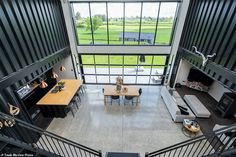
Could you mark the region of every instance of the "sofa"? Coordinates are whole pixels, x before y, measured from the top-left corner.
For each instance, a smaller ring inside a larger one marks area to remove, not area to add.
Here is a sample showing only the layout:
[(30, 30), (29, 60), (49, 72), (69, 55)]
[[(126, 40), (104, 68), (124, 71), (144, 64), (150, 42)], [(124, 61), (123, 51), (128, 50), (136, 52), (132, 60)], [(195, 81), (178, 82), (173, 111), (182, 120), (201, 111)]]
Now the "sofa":
[[(193, 120), (195, 119), (195, 115), (193, 113), (186, 104), (176, 91), (173, 91), (173, 92), (172, 96), (166, 87), (167, 86), (163, 86), (161, 89), (161, 96), (172, 118), (174, 122), (183, 122), (184, 119), (188, 119)], [(186, 109), (189, 114), (187, 115), (182, 113), (181, 109), (182, 107)]]

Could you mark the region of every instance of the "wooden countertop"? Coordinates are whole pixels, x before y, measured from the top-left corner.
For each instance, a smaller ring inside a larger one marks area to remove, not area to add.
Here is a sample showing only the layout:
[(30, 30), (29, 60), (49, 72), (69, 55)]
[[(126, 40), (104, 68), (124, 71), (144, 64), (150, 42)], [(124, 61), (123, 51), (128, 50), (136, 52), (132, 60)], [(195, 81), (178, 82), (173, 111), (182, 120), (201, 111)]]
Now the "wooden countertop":
[[(116, 85), (108, 85), (104, 87), (104, 96), (118, 95), (121, 96), (139, 96), (139, 92), (138, 89), (139, 91), (138, 87), (135, 86), (122, 86), (122, 88), (121, 92), (118, 93), (116, 90)], [(124, 90), (123, 91), (124, 87), (125, 87), (128, 89), (125, 93)]]
[(51, 92), (58, 84), (53, 87), (45, 96), (38, 101), (36, 105), (68, 105), (76, 93), (79, 88), (82, 84), (83, 81), (82, 80), (70, 79), (63, 79), (58, 82), (65, 82), (64, 89), (61, 90), (56, 93), (51, 93)]

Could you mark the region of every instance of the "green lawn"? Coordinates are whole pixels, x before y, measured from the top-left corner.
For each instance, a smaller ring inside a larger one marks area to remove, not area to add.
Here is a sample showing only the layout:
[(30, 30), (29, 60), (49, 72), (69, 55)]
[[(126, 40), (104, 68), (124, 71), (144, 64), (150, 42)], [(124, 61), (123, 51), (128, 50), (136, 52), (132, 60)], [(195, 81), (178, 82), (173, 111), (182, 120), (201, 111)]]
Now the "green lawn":
[[(153, 64), (155, 68), (158, 68), (161, 67), (156, 65), (165, 65), (166, 57), (167, 56), (154, 56), (153, 60)], [(140, 59), (136, 56), (125, 56), (124, 59), (124, 64), (131, 65), (137, 65), (137, 60)], [(96, 64), (108, 64), (108, 56), (106, 55), (95, 55), (95, 60)], [(123, 56), (111, 55), (110, 56), (110, 64), (117, 64), (122, 65), (123, 63)], [(82, 63), (85, 64), (94, 64), (94, 60), (93, 55), (82, 55)], [(151, 65), (152, 63), (152, 56), (145, 56), (145, 63), (143, 64), (145, 68), (145, 64), (147, 65)], [(87, 65), (83, 67), (94, 67), (92, 66)], [(116, 68), (120, 68), (122, 66), (116, 66)], [(104, 66), (99, 66), (102, 67), (106, 67)], [(131, 67), (129, 66), (124, 66), (127, 67)], [(151, 67), (146, 67), (149, 68)]]
[[(172, 23), (162, 22), (161, 21), (158, 25), (157, 31), (156, 42), (155, 44), (162, 45), (168, 45), (170, 40), (172, 28)], [(119, 41), (119, 34), (124, 31), (123, 30), (123, 26), (120, 22), (109, 23), (109, 37), (110, 43), (108, 44), (122, 44), (122, 41)], [(95, 44), (107, 44), (107, 26), (105, 23), (97, 29), (94, 33), (94, 40)], [(91, 32), (90, 30), (86, 31), (84, 27), (77, 27), (78, 36), (80, 45), (81, 44), (90, 44), (92, 40)], [(143, 23), (141, 28), (141, 32), (144, 33), (155, 33), (155, 28), (156, 24), (154, 23), (146, 23), (148, 24)], [(138, 25), (134, 23), (130, 23), (125, 25), (125, 32), (139, 32), (139, 25)], [(135, 45), (139, 43), (138, 42), (130, 41), (125, 41), (125, 44), (131, 44)], [(148, 44), (144, 42), (142, 43), (139, 44)]]
[[(170, 40), (172, 28), (172, 23), (170, 22), (159, 22), (157, 30), (156, 43), (154, 44), (161, 45), (168, 45)], [(109, 21), (109, 44), (122, 44), (122, 41), (119, 41), (119, 34), (124, 31), (123, 30), (123, 25), (121, 21)], [(107, 41), (107, 26), (105, 22), (104, 24), (97, 29), (94, 33), (94, 38), (95, 44), (108, 44)], [(90, 44), (92, 40), (91, 31), (86, 31), (84, 27), (77, 27), (77, 31), (80, 45), (81, 44)], [(155, 33), (156, 23), (154, 22), (145, 22), (145, 20), (142, 24), (141, 31), (143, 33)], [(132, 22), (128, 21), (125, 25), (125, 32), (139, 32), (139, 26), (136, 22)], [(125, 56), (124, 60), (124, 64), (131, 65), (135, 65), (137, 64), (138, 56)], [(95, 60), (96, 64), (108, 64), (108, 56), (106, 55), (95, 55)], [(110, 56), (110, 64), (117, 64), (122, 65), (123, 63), (123, 56), (111, 55)], [(167, 56), (155, 56), (153, 60), (153, 65), (165, 65), (166, 57)], [(83, 64), (92, 64), (93, 66), (94, 62), (93, 55), (82, 55), (82, 60)], [(146, 55), (145, 60), (144, 68), (145, 68), (145, 64), (152, 64), (152, 56), (147, 56)], [(138, 42), (130, 41), (125, 41), (126, 46), (130, 44), (134, 45), (138, 44)], [(153, 68), (161, 68), (158, 66), (153, 66)], [(143, 42), (139, 44), (148, 44)], [(84, 66), (87, 67), (94, 67), (92, 66)], [(117, 66), (118, 69), (122, 66)], [(151, 67), (146, 67), (149, 68)]]

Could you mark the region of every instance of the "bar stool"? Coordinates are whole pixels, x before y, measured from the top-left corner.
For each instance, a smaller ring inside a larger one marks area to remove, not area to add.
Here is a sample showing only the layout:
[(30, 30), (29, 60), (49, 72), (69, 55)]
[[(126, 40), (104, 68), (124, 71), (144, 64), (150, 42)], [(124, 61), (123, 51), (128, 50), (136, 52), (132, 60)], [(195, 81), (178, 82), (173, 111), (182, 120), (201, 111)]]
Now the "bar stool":
[(78, 92), (82, 94), (84, 97), (84, 89), (83, 85), (81, 85), (78, 90)]
[(74, 109), (76, 112), (78, 108), (79, 110), (78, 105), (76, 99), (76, 95), (71, 101), (69, 105), (65, 108), (65, 112), (68, 113), (70, 111), (71, 111), (73, 118), (75, 115)]
[(81, 101), (81, 97), (80, 96), (79, 89), (76, 93), (76, 96), (79, 101), (80, 103)]

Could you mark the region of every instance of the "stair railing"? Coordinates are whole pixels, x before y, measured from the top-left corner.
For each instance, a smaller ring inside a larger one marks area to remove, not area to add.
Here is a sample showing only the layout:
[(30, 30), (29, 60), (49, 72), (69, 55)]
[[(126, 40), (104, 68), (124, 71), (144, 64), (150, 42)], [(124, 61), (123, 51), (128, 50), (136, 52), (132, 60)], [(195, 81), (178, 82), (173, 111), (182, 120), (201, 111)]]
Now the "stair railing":
[(178, 143), (169, 147), (164, 148), (150, 153), (146, 153), (144, 157), (196, 157), (207, 156), (211, 154), (220, 154), (225, 152), (229, 152), (233, 150), (235, 150), (236, 144), (236, 124), (229, 126), (220, 129), (208, 134), (199, 136), (183, 142)]
[[(1, 132), (2, 135), (7, 136), (16, 140), (18, 140), (27, 144), (35, 149), (39, 149), (56, 155), (54, 156), (75, 157), (102, 157), (102, 155), (101, 151), (93, 149), (70, 140), (55, 134), (42, 129), (38, 127), (21, 120), (6, 114), (0, 112), (0, 118), (1, 122), (5, 123), (7, 123), (11, 124), (6, 126), (8, 127), (2, 127)], [(19, 129), (21, 133), (21, 134), (19, 134)], [(24, 133), (23, 135), (22, 132)]]

